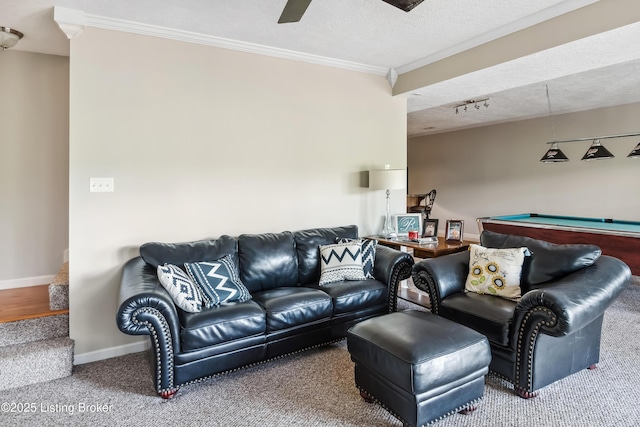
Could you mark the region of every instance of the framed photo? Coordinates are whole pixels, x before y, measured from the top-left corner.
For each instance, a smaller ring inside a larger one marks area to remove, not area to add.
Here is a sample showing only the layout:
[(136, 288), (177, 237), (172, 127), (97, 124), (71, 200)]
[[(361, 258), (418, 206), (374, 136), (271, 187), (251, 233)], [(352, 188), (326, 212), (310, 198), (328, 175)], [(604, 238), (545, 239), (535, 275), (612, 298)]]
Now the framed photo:
[(410, 231), (416, 231), (420, 236), (422, 229), (422, 214), (418, 213), (409, 213), (405, 214), (398, 214), (394, 216), (394, 223), (398, 236), (407, 237)]
[(447, 242), (461, 242), (463, 239), (463, 220), (447, 220), (446, 225), (446, 231), (445, 238)]
[(424, 237), (428, 237), (437, 236), (438, 228), (438, 219), (424, 219), (423, 224), (422, 232), (421, 236)]

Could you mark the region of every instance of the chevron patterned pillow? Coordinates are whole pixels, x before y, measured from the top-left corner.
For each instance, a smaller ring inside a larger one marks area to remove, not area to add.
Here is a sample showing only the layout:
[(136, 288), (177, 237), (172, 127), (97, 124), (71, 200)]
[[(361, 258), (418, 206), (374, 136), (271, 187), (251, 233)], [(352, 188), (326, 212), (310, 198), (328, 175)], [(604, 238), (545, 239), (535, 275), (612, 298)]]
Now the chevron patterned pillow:
[(363, 269), (362, 258), (362, 248), (361, 243), (354, 241), (355, 242), (342, 243), (320, 246), (320, 262), (321, 274), (319, 284), (321, 286), (331, 283), (346, 280), (366, 280)]
[(362, 261), (364, 274), (367, 279), (373, 279), (375, 278), (373, 274), (376, 249), (377, 245), (377, 240), (369, 239), (358, 239), (340, 238), (336, 238), (336, 243), (360, 242), (362, 249)]
[(242, 282), (235, 268), (231, 255), (227, 255), (217, 260), (206, 262), (185, 263), (185, 267), (189, 275), (192, 279), (202, 290), (204, 306), (210, 308), (222, 304), (235, 301), (241, 302), (251, 299), (251, 295), (246, 287)]
[(170, 264), (166, 264), (157, 266), (157, 272), (158, 278), (161, 284), (167, 291), (176, 305), (184, 311), (194, 313), (200, 312), (202, 308), (202, 297), (198, 286), (190, 279), (188, 275), (177, 266)]

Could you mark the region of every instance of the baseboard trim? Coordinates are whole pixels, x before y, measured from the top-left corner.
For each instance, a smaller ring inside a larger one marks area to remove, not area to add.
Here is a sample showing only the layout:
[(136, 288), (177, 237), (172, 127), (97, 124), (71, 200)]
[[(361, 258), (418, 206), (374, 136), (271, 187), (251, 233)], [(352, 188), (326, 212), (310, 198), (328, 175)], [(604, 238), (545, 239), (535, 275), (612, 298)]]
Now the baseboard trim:
[(149, 346), (149, 340), (148, 338), (143, 341), (94, 351), (74, 355), (74, 365), (79, 365), (94, 362), (111, 358), (144, 351), (148, 350)]
[(52, 282), (56, 275), (44, 275), (46, 276), (26, 277), (28, 278), (15, 279), (0, 281), (0, 290), (19, 288), (26, 287), (48, 284)]

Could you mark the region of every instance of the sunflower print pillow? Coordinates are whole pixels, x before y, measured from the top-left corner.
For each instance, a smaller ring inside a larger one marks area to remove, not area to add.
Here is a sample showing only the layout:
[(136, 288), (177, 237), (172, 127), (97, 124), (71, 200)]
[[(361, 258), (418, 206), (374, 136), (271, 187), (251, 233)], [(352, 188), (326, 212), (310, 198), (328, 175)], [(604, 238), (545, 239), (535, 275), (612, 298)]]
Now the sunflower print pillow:
[(526, 247), (503, 249), (486, 248), (476, 244), (471, 244), (469, 248), (470, 253), (469, 272), (465, 285), (465, 291), (496, 296), (511, 300), (518, 300), (521, 296), (520, 280), (525, 256), (530, 253)]

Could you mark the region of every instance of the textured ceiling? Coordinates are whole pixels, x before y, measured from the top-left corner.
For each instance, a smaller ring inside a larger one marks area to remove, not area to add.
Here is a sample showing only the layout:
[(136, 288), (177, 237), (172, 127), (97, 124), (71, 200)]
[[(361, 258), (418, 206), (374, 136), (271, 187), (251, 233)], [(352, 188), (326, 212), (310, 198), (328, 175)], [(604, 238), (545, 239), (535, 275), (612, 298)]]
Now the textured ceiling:
[[(14, 49), (68, 56), (69, 42), (53, 20), (53, 6), (80, 10), (92, 16), (186, 32), (263, 47), (342, 61), (346, 64), (360, 65), (369, 72), (384, 74), (391, 67), (401, 74), (592, 3), (598, 0), (448, 0), (426, 0), (408, 14), (379, 0), (313, 0), (300, 23), (276, 24), (287, 0), (0, 0), (0, 25), (14, 27), (26, 35)], [(408, 93), (408, 135), (412, 136), (539, 116), (548, 114), (544, 85), (549, 87), (554, 114), (640, 101), (638, 69), (640, 58), (640, 24), (630, 26), (591, 37), (414, 90)], [(457, 114), (452, 107), (463, 100), (490, 97), (489, 107)]]

